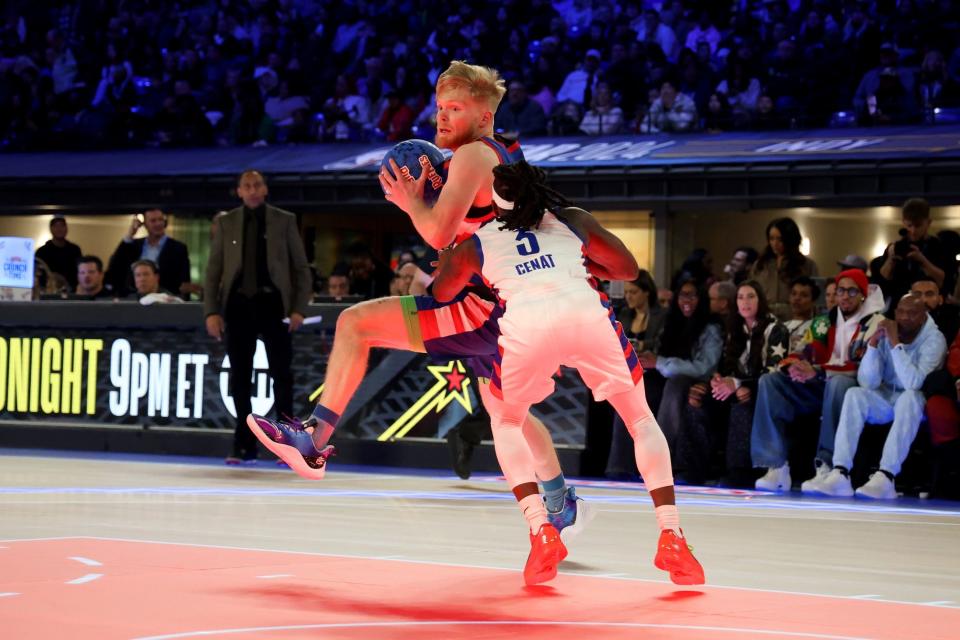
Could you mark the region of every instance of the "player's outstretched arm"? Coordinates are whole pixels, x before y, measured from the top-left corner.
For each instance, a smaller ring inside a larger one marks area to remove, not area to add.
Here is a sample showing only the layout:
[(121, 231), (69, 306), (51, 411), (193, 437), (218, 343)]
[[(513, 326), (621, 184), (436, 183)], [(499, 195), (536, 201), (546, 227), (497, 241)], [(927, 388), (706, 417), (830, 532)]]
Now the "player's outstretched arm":
[(586, 257), (589, 261), (588, 267), (594, 275), (603, 279), (632, 281), (638, 276), (639, 268), (635, 258), (619, 238), (604, 228), (588, 211), (574, 207), (563, 209), (561, 215), (579, 231), (584, 241)]
[(441, 253), (432, 288), (433, 296), (440, 302), (448, 302), (457, 296), (464, 288), (475, 273), (480, 273), (482, 268), (476, 248), (476, 235), (452, 249)]

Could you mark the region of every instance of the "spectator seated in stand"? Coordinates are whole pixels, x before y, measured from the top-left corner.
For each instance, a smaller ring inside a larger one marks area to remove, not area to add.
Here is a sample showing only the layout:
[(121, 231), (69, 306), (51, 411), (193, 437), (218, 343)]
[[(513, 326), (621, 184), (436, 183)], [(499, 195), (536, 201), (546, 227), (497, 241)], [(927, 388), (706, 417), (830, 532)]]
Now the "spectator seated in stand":
[(327, 280), (326, 294), (335, 300), (339, 300), (347, 296), (351, 295), (350, 290), (350, 280), (348, 268), (344, 265), (339, 268), (335, 268)]
[(580, 123), (580, 130), (587, 135), (614, 135), (622, 132), (624, 128), (624, 119), (622, 110), (614, 104), (609, 84), (605, 82), (597, 82), (590, 108), (585, 114)]
[(135, 290), (125, 299), (138, 301), (142, 304), (167, 303), (180, 303), (184, 301), (160, 286), (160, 276), (157, 264), (150, 260), (143, 259), (135, 261), (131, 267)]
[[(879, 328), (867, 342), (868, 347), (857, 373), (859, 386), (849, 390), (844, 398), (836, 435), (832, 471), (810, 487), (814, 492), (832, 496), (847, 497), (855, 495), (877, 499), (894, 499), (898, 496), (894, 482), (916, 436), (924, 415), (925, 400), (921, 388), (927, 376), (942, 365), (946, 351), (946, 343), (921, 298), (908, 294), (898, 301), (895, 320), (884, 319)], [(850, 475), (861, 434), (866, 424), (882, 424), (892, 420), (892, 426), (885, 442), (879, 468), (868, 481), (854, 492)]]
[(725, 440), (725, 486), (751, 487), (756, 476), (752, 471), (750, 445), (757, 381), (762, 374), (774, 372), (788, 352), (788, 330), (769, 311), (764, 294), (758, 283), (748, 280), (736, 288), (736, 311), (729, 316), (728, 336), (719, 368), (709, 382), (699, 382), (691, 386), (684, 420), (677, 442), (674, 467), (688, 483), (700, 484), (706, 479), (710, 464), (710, 452)]
[(710, 314), (708, 298), (703, 288), (698, 286), (694, 279), (687, 277), (678, 281), (661, 337), (659, 351), (655, 353), (648, 349), (639, 353), (638, 357), (644, 370), (644, 378), (647, 401), (673, 450), (687, 400), (689, 388), (695, 383), (708, 381), (715, 370), (721, 357), (724, 341), (724, 331), (721, 320)]
[(515, 134), (521, 138), (547, 135), (547, 118), (543, 107), (528, 96), (526, 85), (521, 80), (514, 80), (509, 83), (506, 100), (501, 102), (494, 119), (496, 129), (502, 131)]
[(726, 277), (730, 279), (735, 286), (740, 284), (749, 277), (749, 272), (758, 257), (757, 251), (751, 247), (744, 246), (736, 249), (730, 259), (727, 265), (724, 266), (723, 271)]
[(113, 299), (113, 292), (104, 283), (104, 273), (101, 259), (96, 256), (86, 255), (80, 257), (77, 262), (77, 277), (78, 283), (75, 294), (70, 298), (81, 300), (108, 300)]
[(931, 317), (944, 336), (948, 344), (952, 343), (960, 328), (960, 309), (957, 305), (946, 303), (935, 280), (927, 276), (923, 276), (911, 284), (910, 294), (923, 300)]
[[(960, 446), (960, 334), (959, 332), (950, 345), (945, 366), (928, 376), (924, 391), (927, 396), (926, 411), (930, 433), (931, 442), (934, 447), (934, 464), (933, 491), (938, 496), (945, 493), (955, 498), (960, 497)], [(953, 486), (945, 485), (946, 476), (952, 470), (954, 474)], [(937, 379), (942, 385), (929, 390), (931, 379)]]
[(791, 318), (783, 324), (789, 332), (789, 342), (788, 353), (797, 353), (802, 350), (804, 340), (809, 330), (816, 311), (816, 302), (820, 294), (820, 290), (814, 279), (802, 275), (791, 283), (790, 298)]
[(869, 285), (863, 271), (849, 270), (837, 275), (838, 306), (827, 315), (815, 317), (803, 343), (803, 350), (782, 360), (778, 371), (765, 374), (759, 379), (751, 438), (751, 454), (754, 466), (766, 469), (765, 475), (756, 481), (756, 488), (771, 491), (789, 491), (792, 486), (786, 435), (787, 427), (800, 416), (819, 413), (821, 417), (818, 450), (816, 456), (817, 478), (825, 477), (831, 468), (835, 434), (844, 395), (856, 382), (856, 370), (866, 349), (866, 343), (878, 328), (885, 302), (877, 285)]
[(659, 96), (651, 107), (649, 112), (641, 125), (641, 133), (682, 132), (694, 131), (698, 124), (696, 106), (692, 98), (678, 91), (672, 81), (664, 81), (660, 88)]
[(711, 284), (708, 290), (710, 305), (710, 312), (721, 319), (725, 323), (727, 323), (731, 314), (735, 311), (737, 304), (736, 300), (737, 296), (737, 286), (729, 281), (722, 281)]
[(64, 277), (58, 273), (52, 272), (43, 260), (35, 257), (34, 264), (34, 283), (32, 300), (57, 299), (61, 299), (66, 297), (72, 289)]

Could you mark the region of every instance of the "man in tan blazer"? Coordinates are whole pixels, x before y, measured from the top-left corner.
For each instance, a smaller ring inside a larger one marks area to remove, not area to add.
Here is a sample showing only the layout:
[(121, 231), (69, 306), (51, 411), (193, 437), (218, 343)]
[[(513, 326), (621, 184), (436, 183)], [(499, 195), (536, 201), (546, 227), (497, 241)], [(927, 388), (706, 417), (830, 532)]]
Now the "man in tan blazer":
[[(237, 414), (233, 450), (226, 460), (228, 464), (255, 463), (257, 456), (257, 440), (244, 423), (251, 410), (251, 391), (254, 356), (258, 337), (263, 339), (274, 384), (275, 406), (280, 414), (293, 415), (291, 360), (292, 356), (291, 333), (301, 327), (311, 294), (311, 276), (295, 215), (265, 203), (268, 191), (264, 177), (258, 171), (250, 170), (240, 175), (237, 192), (244, 205), (216, 217), (205, 281), (206, 298), (204, 302), (207, 333), (219, 342), (226, 335), (226, 350), (230, 359), (231, 391)], [(289, 326), (282, 321), (289, 316)]]

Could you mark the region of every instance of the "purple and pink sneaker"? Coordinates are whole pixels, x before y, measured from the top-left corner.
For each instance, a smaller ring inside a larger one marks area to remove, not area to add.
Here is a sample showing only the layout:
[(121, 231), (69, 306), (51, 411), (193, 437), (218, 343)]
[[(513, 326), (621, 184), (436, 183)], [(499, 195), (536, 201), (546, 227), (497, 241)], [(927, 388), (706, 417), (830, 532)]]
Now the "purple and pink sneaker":
[(311, 433), (305, 429), (311, 425), (309, 421), (305, 424), (297, 420), (290, 424), (280, 420), (273, 420), (254, 414), (249, 414), (246, 421), (248, 426), (261, 443), (275, 454), (300, 476), (309, 479), (317, 480), (324, 479), (327, 459), (336, 453), (333, 445), (328, 445), (319, 450), (315, 446)]

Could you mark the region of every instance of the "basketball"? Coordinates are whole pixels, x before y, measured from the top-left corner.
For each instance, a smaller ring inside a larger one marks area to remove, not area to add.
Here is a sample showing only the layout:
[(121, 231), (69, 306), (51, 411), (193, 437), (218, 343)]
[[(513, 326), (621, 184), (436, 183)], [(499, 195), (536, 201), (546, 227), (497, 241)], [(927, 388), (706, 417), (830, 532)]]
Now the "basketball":
[(400, 168), (401, 174), (413, 180), (420, 178), (422, 169), (426, 166), (428, 173), (423, 195), (425, 203), (432, 204), (436, 201), (445, 182), (447, 177), (444, 154), (442, 150), (430, 142), (419, 139), (414, 139), (398, 143), (384, 155), (380, 166), (396, 179), (388, 160), (394, 160)]

